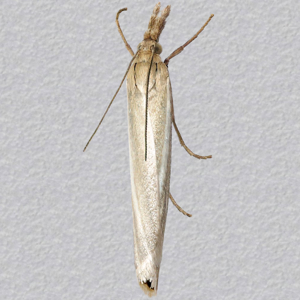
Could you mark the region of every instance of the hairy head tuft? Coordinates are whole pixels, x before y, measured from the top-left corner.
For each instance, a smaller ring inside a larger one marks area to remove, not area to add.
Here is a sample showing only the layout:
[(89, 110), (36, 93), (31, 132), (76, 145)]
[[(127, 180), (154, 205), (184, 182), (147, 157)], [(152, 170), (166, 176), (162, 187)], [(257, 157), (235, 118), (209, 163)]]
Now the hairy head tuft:
[(155, 6), (148, 25), (148, 29), (145, 33), (144, 35), (144, 39), (151, 39), (158, 42), (159, 41), (159, 37), (165, 26), (167, 17), (169, 16), (170, 12), (171, 6), (169, 5), (162, 11), (160, 16), (158, 16), (160, 9), (160, 2), (158, 2)]

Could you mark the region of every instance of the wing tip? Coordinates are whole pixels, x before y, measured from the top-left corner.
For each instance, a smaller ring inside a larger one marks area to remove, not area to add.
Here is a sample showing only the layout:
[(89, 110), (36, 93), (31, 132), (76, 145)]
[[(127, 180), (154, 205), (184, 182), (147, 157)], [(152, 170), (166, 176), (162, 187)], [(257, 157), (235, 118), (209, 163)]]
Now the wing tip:
[(157, 292), (157, 281), (156, 283), (147, 279), (146, 282), (141, 281), (139, 284), (141, 288), (147, 296), (152, 297), (152, 296), (156, 296)]

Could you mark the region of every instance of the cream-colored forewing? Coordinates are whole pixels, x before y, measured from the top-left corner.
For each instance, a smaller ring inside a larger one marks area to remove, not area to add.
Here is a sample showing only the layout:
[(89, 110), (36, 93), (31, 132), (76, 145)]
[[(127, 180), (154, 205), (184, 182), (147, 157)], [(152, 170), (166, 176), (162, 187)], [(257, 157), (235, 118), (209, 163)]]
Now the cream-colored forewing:
[(146, 82), (149, 65), (145, 57), (138, 57), (129, 71), (127, 80), (128, 102), (129, 143), (132, 197), (134, 234), (135, 263), (138, 280), (145, 293), (151, 296), (156, 294), (159, 271), (161, 260), (165, 226), (168, 206), (170, 177), (171, 153), (171, 94), (168, 71), (164, 63), (155, 55), (150, 75), (149, 88), (148, 116), (147, 161), (145, 161), (145, 100)]

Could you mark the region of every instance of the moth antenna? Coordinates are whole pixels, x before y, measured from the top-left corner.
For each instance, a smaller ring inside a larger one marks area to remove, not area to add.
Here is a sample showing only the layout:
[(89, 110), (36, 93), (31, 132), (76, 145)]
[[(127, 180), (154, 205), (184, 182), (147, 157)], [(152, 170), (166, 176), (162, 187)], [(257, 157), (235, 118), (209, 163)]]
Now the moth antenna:
[(148, 95), (149, 85), (151, 69), (154, 55), (154, 48), (153, 46), (152, 51), (150, 65), (149, 70), (147, 76), (146, 94), (146, 98), (145, 113), (145, 161), (147, 161), (147, 135), (148, 117)]
[(96, 133), (101, 124), (109, 109), (113, 102), (121, 87), (127, 75), (131, 65), (134, 60), (139, 53), (138, 50), (131, 60), (124, 76), (117, 90), (109, 104), (103, 116), (94, 132), (87, 143), (83, 151), (84, 152), (88, 146), (90, 142)]
[(124, 11), (127, 11), (127, 8), (124, 8), (119, 10), (116, 16), (116, 22), (118, 29), (119, 32), (123, 41), (124, 42), (127, 49), (130, 53), (133, 57), (134, 55), (134, 53), (132, 49), (128, 43), (123, 33), (118, 20), (120, 13)]

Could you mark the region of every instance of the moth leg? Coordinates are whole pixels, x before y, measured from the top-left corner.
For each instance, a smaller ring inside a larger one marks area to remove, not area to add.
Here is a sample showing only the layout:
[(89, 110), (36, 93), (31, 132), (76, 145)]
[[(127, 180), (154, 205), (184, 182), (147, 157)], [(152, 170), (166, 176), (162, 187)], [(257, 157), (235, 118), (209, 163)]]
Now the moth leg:
[(180, 212), (189, 217), (192, 217), (192, 215), (186, 212), (177, 204), (175, 200), (172, 196), (170, 192), (169, 195), (169, 196), (171, 200), (174, 205)]
[(127, 8), (124, 8), (119, 10), (116, 16), (116, 25), (117, 23), (118, 30), (124, 42), (127, 49), (133, 57), (134, 55), (134, 53), (132, 49), (129, 44), (128, 44), (126, 39), (123, 33), (118, 20), (119, 16), (119, 14), (123, 11), (127, 11)]
[(192, 41), (198, 37), (198, 36), (204, 29), (210, 21), (214, 15), (212, 14), (207, 21), (197, 33), (183, 45), (175, 50), (175, 51), (171, 53), (171, 55), (166, 58), (164, 62), (168, 67), (169, 60), (181, 53), (187, 45), (189, 45)]
[(212, 158), (212, 155), (205, 156), (201, 156), (196, 154), (189, 149), (184, 142), (182, 137), (180, 133), (176, 123), (175, 120), (174, 106), (173, 101), (173, 95), (171, 98), (171, 108), (172, 120), (174, 127), (179, 139), (181, 146), (183, 146), (186, 151), (192, 156), (199, 159), (203, 159)]
[(174, 112), (172, 117), (172, 119), (174, 127), (179, 139), (181, 146), (183, 146), (186, 151), (192, 156), (199, 159), (203, 159), (212, 158), (212, 155), (205, 156), (201, 156), (196, 154), (189, 149), (184, 142), (177, 126), (175, 121), (174, 114)]

